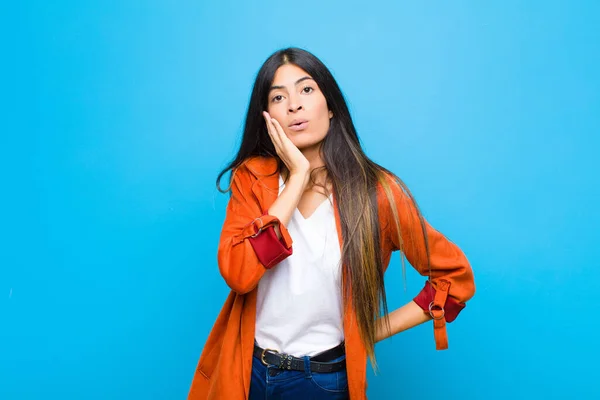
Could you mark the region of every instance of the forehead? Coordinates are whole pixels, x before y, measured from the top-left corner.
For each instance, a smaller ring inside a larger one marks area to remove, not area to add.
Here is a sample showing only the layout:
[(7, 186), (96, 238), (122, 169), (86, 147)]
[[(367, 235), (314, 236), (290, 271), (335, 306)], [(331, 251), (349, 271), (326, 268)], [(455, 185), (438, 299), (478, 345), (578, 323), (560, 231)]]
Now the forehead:
[(306, 71), (299, 67), (293, 64), (284, 64), (278, 68), (274, 76), (273, 81), (273, 85), (289, 86), (287, 85), (293, 86), (296, 81), (301, 78), (307, 76), (313, 78)]

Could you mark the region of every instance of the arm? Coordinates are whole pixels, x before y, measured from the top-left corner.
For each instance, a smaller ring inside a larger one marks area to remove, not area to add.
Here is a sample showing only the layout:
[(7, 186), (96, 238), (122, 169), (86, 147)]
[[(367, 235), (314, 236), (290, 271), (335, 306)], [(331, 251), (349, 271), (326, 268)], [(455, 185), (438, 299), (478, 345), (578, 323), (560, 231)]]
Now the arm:
[(279, 239), (282, 237), (279, 228), (280, 224), (287, 225), (293, 213), (299, 202), (307, 182), (308, 174), (299, 173), (291, 175), (286, 184), (284, 189), (269, 209), (268, 214), (276, 217), (279, 219), (280, 223), (275, 226), (275, 231)]
[(378, 342), (396, 334), (414, 327), (432, 319), (427, 313), (425, 313), (413, 300), (402, 307), (392, 311), (389, 315), (390, 330), (386, 329), (388, 328), (383, 318), (377, 319), (376, 337), (375, 341)]
[(220, 272), (231, 289), (240, 294), (248, 293), (255, 288), (267, 269), (271, 268), (292, 254), (292, 240), (285, 226), (288, 222), (301, 197), (308, 180), (309, 162), (287, 137), (279, 123), (264, 112), (267, 130), (279, 156), (290, 172), (290, 181), (268, 210), (262, 210), (251, 189), (255, 179), (244, 166), (234, 172), (231, 189), (232, 193), (227, 209), (225, 222), (222, 231), (218, 251), (218, 261)]
[[(263, 114), (267, 127), (267, 131), (275, 148), (277, 153), (288, 169), (290, 175), (285, 188), (270, 208), (268, 213), (277, 217), (283, 225), (287, 225), (294, 211), (298, 204), (310, 177), (309, 170), (310, 165), (308, 161), (305, 157), (286, 135), (278, 120), (272, 119), (266, 110)], [(274, 230), (278, 238), (282, 237), (281, 233), (277, 225)]]
[[(226, 215), (220, 238), (217, 257), (220, 272), (229, 287), (237, 293), (244, 294), (254, 289), (267, 269), (271, 268), (287, 257), (292, 254), (292, 240), (286, 228), (276, 215), (270, 215), (262, 210), (251, 189), (255, 179), (243, 165), (233, 172), (231, 188), (231, 196), (226, 211)], [(281, 236), (277, 236), (274, 229), (276, 225)]]
[[(402, 249), (409, 263), (422, 275), (430, 278), (420, 292), (402, 312), (399, 312), (393, 317), (399, 319), (399, 315), (408, 319), (404, 322), (390, 321), (393, 330), (411, 327), (430, 319), (434, 318), (434, 334), (438, 350), (447, 348), (447, 339), (445, 327), (445, 322), (452, 322), (465, 306), (466, 301), (473, 297), (475, 290), (473, 272), (465, 255), (458, 247), (424, 220), (422, 225), (415, 205), (409, 197), (398, 185), (390, 179), (390, 187), (400, 220), (400, 236), (390, 210), (388, 210), (387, 232), (386, 237), (392, 250)], [(429, 265), (423, 233), (424, 226), (429, 248)], [(425, 315), (420, 318), (416, 315), (417, 311)]]

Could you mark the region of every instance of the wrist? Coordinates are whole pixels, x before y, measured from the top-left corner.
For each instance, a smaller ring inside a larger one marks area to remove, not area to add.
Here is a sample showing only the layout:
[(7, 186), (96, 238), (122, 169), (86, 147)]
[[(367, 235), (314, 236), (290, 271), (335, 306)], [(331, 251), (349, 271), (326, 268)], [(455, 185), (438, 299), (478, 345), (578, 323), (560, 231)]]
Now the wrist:
[(304, 187), (308, 183), (310, 175), (309, 170), (300, 170), (302, 171), (298, 171), (290, 172), (289, 180), (290, 182), (299, 183)]

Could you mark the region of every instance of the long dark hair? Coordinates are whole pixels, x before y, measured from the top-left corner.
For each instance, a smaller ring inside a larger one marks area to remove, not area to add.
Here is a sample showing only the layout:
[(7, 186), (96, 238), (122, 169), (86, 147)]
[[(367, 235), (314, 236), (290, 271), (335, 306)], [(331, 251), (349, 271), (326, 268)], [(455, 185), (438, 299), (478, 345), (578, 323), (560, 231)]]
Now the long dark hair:
[(328, 68), (316, 57), (307, 51), (297, 48), (286, 48), (273, 53), (264, 63), (257, 74), (248, 108), (242, 141), (237, 155), (217, 176), (217, 187), (221, 192), (220, 182), (224, 174), (235, 169), (251, 156), (267, 156), (276, 158), (281, 169), (282, 164), (269, 137), (262, 113), (268, 107), (268, 94), (277, 69), (284, 64), (294, 64), (308, 73), (315, 81), (324, 95), (329, 109), (333, 114), (328, 132), (323, 141), (320, 150), (328, 180), (332, 185), (335, 194), (342, 231), (343, 245), (341, 253), (347, 279), (343, 283), (344, 304), (351, 298), (362, 340), (372, 364), (376, 365), (374, 352), (376, 321), (382, 310), (389, 330), (388, 311), (384, 283), (384, 261), (381, 256), (380, 227), (378, 215), (377, 186), (382, 186), (392, 209), (398, 234), (400, 236), (399, 220), (389, 185), (391, 176), (417, 208), (412, 196), (402, 181), (392, 173), (369, 159), (363, 151), (345, 99), (337, 83)]

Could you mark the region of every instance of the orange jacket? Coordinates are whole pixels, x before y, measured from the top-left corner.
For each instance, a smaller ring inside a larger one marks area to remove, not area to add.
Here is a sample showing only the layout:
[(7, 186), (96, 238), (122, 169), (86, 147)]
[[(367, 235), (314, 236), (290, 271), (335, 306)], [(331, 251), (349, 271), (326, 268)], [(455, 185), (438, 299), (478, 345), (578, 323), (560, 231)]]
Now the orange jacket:
[[(279, 184), (276, 161), (272, 158), (253, 157), (240, 166), (234, 174), (228, 206), (218, 248), (218, 263), (221, 274), (231, 290), (204, 346), (188, 395), (188, 400), (238, 400), (247, 399), (250, 386), (255, 327), (257, 286), (266, 269), (273, 267), (292, 252), (292, 239), (284, 225), (280, 225), (281, 241), (274, 234), (273, 225), (279, 223), (278, 218), (265, 214), (278, 196)], [(431, 275), (424, 288), (415, 298), (415, 302), (434, 317), (434, 334), (438, 350), (447, 348), (445, 322), (452, 321), (473, 295), (475, 290), (472, 271), (464, 254), (459, 248), (426, 223), (429, 242)], [(350, 400), (366, 399), (366, 375), (367, 355), (349, 302), (346, 306), (343, 321)], [(404, 252), (409, 263), (423, 275), (429, 274), (425, 256), (425, 246), (418, 240), (421, 229), (415, 210), (407, 200), (407, 196), (398, 190), (393, 192), (400, 219)], [(392, 252), (399, 248), (390, 208), (382, 191), (378, 195), (379, 216), (382, 229), (381, 251), (387, 268)], [(339, 240), (342, 245), (340, 220), (334, 194), (334, 209)]]

